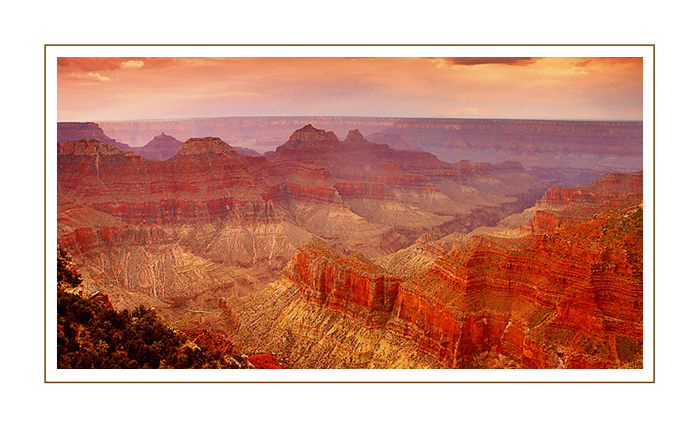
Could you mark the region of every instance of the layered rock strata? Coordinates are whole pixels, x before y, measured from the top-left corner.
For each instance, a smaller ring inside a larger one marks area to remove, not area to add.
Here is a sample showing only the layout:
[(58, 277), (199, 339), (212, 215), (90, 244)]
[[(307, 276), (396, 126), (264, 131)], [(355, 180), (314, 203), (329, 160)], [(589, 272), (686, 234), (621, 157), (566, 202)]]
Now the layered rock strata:
[(362, 322), (366, 328), (374, 328), (382, 325), (386, 322), (396, 299), (400, 278), (389, 275), (359, 253), (342, 259), (321, 240), (312, 240), (309, 244), (301, 249), (284, 273), (285, 278), (298, 284), (304, 299), (308, 302), (327, 307), (332, 310), (341, 310)]
[(508, 238), (520, 237), (531, 233), (554, 232), (558, 227), (591, 219), (597, 214), (612, 209), (625, 208), (642, 204), (643, 196), (643, 171), (631, 173), (607, 173), (597, 179), (591, 185), (578, 185), (574, 187), (566, 187), (552, 186), (533, 207), (500, 220), (496, 226), (477, 228), (468, 235), (490, 235)]
[[(518, 238), (514, 233), (507, 238), (473, 237), (456, 234), (437, 240), (426, 234), (410, 247), (363, 265), (365, 269), (398, 282), (396, 297), (383, 300), (394, 304), (384, 324), (372, 323), (370, 328), (357, 313), (357, 306), (344, 310), (342, 303), (326, 303), (328, 290), (342, 295), (353, 289), (368, 297), (369, 292), (346, 278), (328, 280), (327, 270), (353, 271), (356, 280), (363, 276), (357, 268), (340, 267), (351, 263), (319, 244), (303, 248), (285, 272), (282, 286), (296, 287), (306, 304), (292, 301), (303, 314), (287, 311), (278, 312), (277, 327), (286, 327), (283, 333), (299, 333), (307, 347), (316, 338), (329, 345), (325, 330), (302, 333), (288, 316), (302, 315), (313, 324), (315, 315), (326, 315), (324, 308), (333, 312), (337, 322), (359, 324), (373, 330), (372, 348), (386, 347), (388, 341), (410, 344), (423, 356), (424, 365), (395, 360), (397, 367), (580, 368), (639, 368), (642, 363), (642, 172), (628, 174), (608, 174), (589, 186), (551, 189), (538, 204), (538, 215), (523, 214), (523, 218), (510, 220), (521, 225), (528, 219), (538, 234)], [(366, 342), (356, 348), (363, 348), (364, 366), (386, 366), (388, 361), (371, 351)], [(350, 358), (360, 356), (348, 349), (341, 333), (334, 333), (334, 340)], [(343, 359), (326, 360), (326, 366), (346, 365)], [(554, 221), (547, 227), (537, 221), (550, 214)], [(300, 363), (312, 363), (312, 358), (297, 358)]]
[[(95, 140), (67, 140), (58, 146), (59, 240), (79, 260), (88, 284), (95, 289), (114, 293), (115, 305), (132, 307), (145, 300), (152, 306), (195, 309), (199, 301), (206, 300), (207, 309), (219, 310), (215, 295), (245, 296), (259, 290), (295, 255), (296, 249), (315, 237), (325, 240), (340, 253), (361, 252), (368, 257), (384, 256), (406, 247), (427, 230), (441, 236), (491, 223), (510, 212), (518, 210), (535, 192), (544, 190), (541, 183), (513, 164), (497, 166), (457, 167), (441, 162), (427, 153), (400, 152), (368, 142), (355, 130), (342, 142), (331, 133), (307, 126), (294, 132), (277, 157), (245, 157), (219, 138), (195, 138), (187, 140), (170, 159), (153, 161)], [(204, 310), (201, 318), (206, 318), (211, 312)]]
[(643, 171), (633, 173), (608, 173), (598, 179), (591, 185), (581, 185), (574, 187), (552, 187), (545, 194), (542, 199), (537, 202), (534, 210), (535, 214), (532, 220), (532, 228), (533, 232), (546, 231), (551, 232), (559, 226), (578, 222), (592, 218), (597, 213), (612, 209), (617, 209), (637, 205), (643, 202)]
[[(436, 257), (430, 266), (414, 276), (396, 276), (366, 259), (340, 257), (318, 240), (303, 248), (283, 273), (284, 279), (235, 309), (243, 325), (234, 339), (244, 350), (250, 345), (285, 352), (298, 367), (437, 368), (639, 368), (642, 363), (642, 207), (632, 207), (601, 214), (592, 220), (569, 226), (551, 234), (533, 235), (515, 240), (475, 237), (450, 252)], [(248, 320), (251, 327), (261, 327), (268, 339), (263, 341), (244, 325)], [(410, 348), (415, 352), (409, 357), (403, 348)]]
[(307, 126), (294, 132), (287, 143), (265, 157), (245, 157), (219, 138), (189, 139), (169, 160), (152, 161), (94, 140), (66, 141), (58, 146), (58, 242), (74, 254), (90, 291), (104, 291), (117, 308), (145, 304), (158, 307), (161, 316), (172, 324), (227, 332), (243, 352), (272, 352), (286, 354), (299, 367), (333, 368), (467, 368), (471, 367), (570, 368), (641, 367), (642, 331), (641, 175), (608, 174), (588, 187), (552, 188), (532, 210), (512, 223), (532, 218), (530, 236), (518, 238), (471, 237), (465, 234), (533, 204), (545, 187), (516, 163), (444, 163), (432, 154), (398, 150), (369, 142), (356, 130), (340, 141), (334, 134)]
[(544, 191), (544, 184), (526, 173), (520, 164), (513, 162), (497, 164), (473, 163), (465, 161), (454, 164), (442, 162), (430, 153), (394, 149), (367, 141), (357, 130), (350, 131), (344, 140), (339, 140), (336, 135), (307, 125), (293, 133), (288, 142), (265, 155), (271, 162), (283, 166), (300, 163), (313, 164), (327, 170), (336, 190), (352, 212), (373, 222), (390, 226), (410, 240), (414, 240), (429, 229), (442, 237), (454, 232), (468, 232), (480, 224), (494, 223), (500, 218), (534, 204)]
[(497, 241), (477, 236), (465, 247), (437, 260), (424, 275), (401, 286), (392, 320), (386, 327), (405, 337), (412, 336), (421, 349), (436, 356), (442, 364), (451, 367), (489, 367), (516, 366), (522, 368), (617, 368), (641, 359), (642, 317), (641, 208), (634, 207), (566, 228), (554, 234), (534, 235), (518, 240)]

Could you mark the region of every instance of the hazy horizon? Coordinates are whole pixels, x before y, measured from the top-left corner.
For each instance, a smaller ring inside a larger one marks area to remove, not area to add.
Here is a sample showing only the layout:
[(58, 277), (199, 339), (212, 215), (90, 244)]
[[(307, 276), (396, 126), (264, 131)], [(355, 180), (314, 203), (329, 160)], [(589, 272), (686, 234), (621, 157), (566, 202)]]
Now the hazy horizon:
[(382, 119), (393, 120), (411, 119), (424, 120), (497, 120), (520, 121), (548, 121), (613, 122), (643, 122), (642, 118), (636, 119), (614, 118), (570, 118), (566, 117), (554, 118), (540, 118), (536, 117), (530, 118), (508, 117), (455, 117), (433, 116), (373, 116), (329, 115), (314, 114), (310, 115), (241, 115), (219, 116), (176, 117), (156, 118), (142, 118), (111, 120), (58, 120), (59, 123), (86, 123), (93, 122), (97, 123), (126, 122), (161, 122), (216, 119), (239, 118), (345, 118), (343, 119), (354, 118)]

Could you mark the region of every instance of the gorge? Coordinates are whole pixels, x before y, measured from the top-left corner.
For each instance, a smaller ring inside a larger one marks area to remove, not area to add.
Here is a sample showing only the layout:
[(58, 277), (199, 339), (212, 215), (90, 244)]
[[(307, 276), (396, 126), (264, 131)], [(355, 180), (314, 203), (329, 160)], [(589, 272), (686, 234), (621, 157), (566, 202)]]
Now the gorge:
[[(344, 139), (310, 124), (298, 125), (285, 142), (272, 146), (278, 128), (298, 124), (296, 119), (263, 119), (249, 121), (237, 131), (249, 131), (248, 140), (227, 131), (231, 119), (203, 120), (164, 129), (165, 123), (58, 123), (58, 245), (71, 254), (79, 269), (87, 292), (101, 291), (116, 308), (154, 307), (161, 319), (173, 327), (223, 333), (238, 353), (279, 353), (297, 368), (640, 368), (642, 364), (642, 238), (643, 196), (639, 123), (510, 122), (506, 120), (427, 123), (419, 120), (354, 119), (371, 130), (370, 137), (351, 127)], [(440, 134), (436, 153), (415, 149)], [(209, 136), (189, 135), (196, 124), (208, 123)], [(137, 140), (150, 143), (137, 147), (119, 142)], [(350, 119), (325, 120), (330, 123), (351, 123)]]

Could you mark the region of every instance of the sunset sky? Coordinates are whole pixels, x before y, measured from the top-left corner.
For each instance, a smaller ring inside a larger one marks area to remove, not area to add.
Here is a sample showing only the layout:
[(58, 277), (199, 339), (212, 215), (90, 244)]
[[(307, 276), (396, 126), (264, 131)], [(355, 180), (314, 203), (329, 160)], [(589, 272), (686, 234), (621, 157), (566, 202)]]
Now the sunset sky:
[(342, 116), (579, 119), (642, 120), (642, 58), (516, 58), (512, 57), (466, 58), (188, 58), (181, 57), (96, 58), (59, 57), (57, 71), (58, 121), (103, 121), (229, 116)]

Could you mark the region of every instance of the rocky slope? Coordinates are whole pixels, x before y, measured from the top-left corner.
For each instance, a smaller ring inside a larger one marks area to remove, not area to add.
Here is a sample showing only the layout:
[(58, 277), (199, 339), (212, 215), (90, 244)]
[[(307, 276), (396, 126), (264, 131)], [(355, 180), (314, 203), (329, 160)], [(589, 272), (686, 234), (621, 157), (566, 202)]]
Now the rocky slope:
[[(642, 204), (633, 204), (622, 208), (610, 203), (592, 216), (555, 229), (517, 238), (449, 236), (438, 241), (426, 236), (402, 252), (373, 261), (358, 255), (341, 257), (318, 239), (303, 247), (283, 272), (283, 279), (243, 301), (229, 299), (223, 302), (238, 325), (233, 339), (240, 349), (261, 348), (286, 354), (298, 367), (317, 368), (637, 368), (642, 366), (643, 301)], [(630, 204), (623, 190), (616, 198), (603, 195), (639, 181), (640, 174), (607, 176), (594, 185), (601, 193), (589, 192), (593, 199)]]
[(407, 283), (397, 297), (396, 319), (386, 327), (406, 336), (416, 336), (423, 350), (437, 357), (443, 365), (454, 367), (484, 366), (489, 367), (515, 366), (523, 368), (615, 368), (623, 366), (641, 354), (642, 320), (641, 208), (635, 207), (601, 216), (591, 221), (571, 226), (553, 234), (530, 236), (518, 241), (510, 240), (506, 242), (475, 238), (465, 247), (437, 260), (423, 276)]
[(60, 369), (172, 368), (182, 369), (189, 368), (290, 368), (288, 361), (274, 354), (266, 353), (257, 353), (251, 356), (235, 353), (231, 342), (222, 335), (213, 333), (205, 329), (176, 330), (158, 321), (155, 310), (140, 306), (133, 310), (115, 310), (107, 295), (99, 292), (87, 293), (76, 267), (69, 254), (58, 245), (57, 250), (57, 326), (56, 331), (57, 354), (56, 365)]
[(79, 260), (86, 283), (94, 290), (108, 291), (116, 306), (133, 307), (142, 303), (164, 310), (162, 315), (187, 327), (193, 321), (216, 322), (219, 315), (218, 297), (241, 297), (257, 292), (275, 278), (299, 247), (318, 237), (340, 253), (360, 252), (369, 257), (383, 256), (408, 246), (425, 231), (441, 237), (457, 230), (464, 232), (491, 223), (534, 202), (535, 195), (544, 191), (544, 184), (525, 173), (518, 164), (487, 165), (447, 164), (426, 153), (400, 151), (367, 142), (359, 132), (351, 131), (343, 142), (332, 134), (309, 126), (295, 131), (276, 156), (247, 157), (218, 138), (189, 138), (172, 157), (162, 161), (149, 160), (133, 152), (125, 152), (95, 140), (70, 140), (58, 145), (58, 240)]
[(517, 163), (486, 164), (464, 161), (454, 164), (443, 162), (430, 153), (392, 149), (386, 145), (380, 145), (369, 142), (356, 130), (350, 131), (344, 140), (339, 140), (336, 135), (308, 125), (292, 134), (288, 142), (265, 155), (273, 164), (287, 165), (294, 163), (314, 164), (328, 171), (335, 189), (352, 212), (373, 222), (392, 227), (412, 242), (429, 229), (440, 237), (453, 232), (468, 232), (480, 223), (495, 223), (499, 218), (533, 204), (545, 188), (544, 184), (530, 175)]
[(59, 201), (58, 240), (81, 261), (87, 284), (112, 293), (118, 306), (132, 306), (142, 303), (162, 307), (182, 307), (202, 296), (208, 306), (217, 307), (206, 295), (222, 293), (242, 295), (259, 290), (292, 255), (296, 247), (310, 238), (310, 234), (280, 218), (271, 204), (260, 197), (260, 178), (256, 167), (220, 140), (189, 140), (172, 159), (164, 162), (147, 161), (134, 153), (125, 153), (96, 141), (68, 141), (58, 150)]

